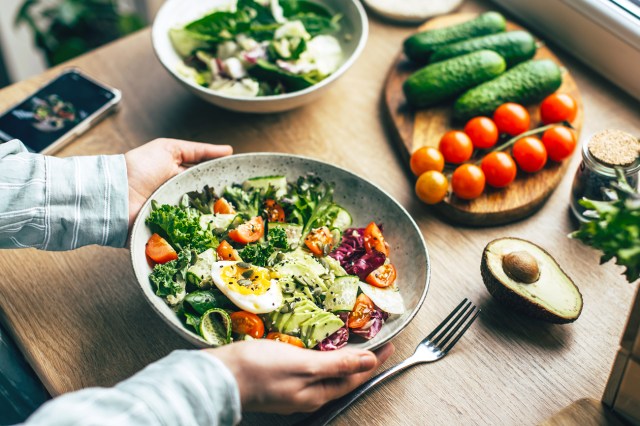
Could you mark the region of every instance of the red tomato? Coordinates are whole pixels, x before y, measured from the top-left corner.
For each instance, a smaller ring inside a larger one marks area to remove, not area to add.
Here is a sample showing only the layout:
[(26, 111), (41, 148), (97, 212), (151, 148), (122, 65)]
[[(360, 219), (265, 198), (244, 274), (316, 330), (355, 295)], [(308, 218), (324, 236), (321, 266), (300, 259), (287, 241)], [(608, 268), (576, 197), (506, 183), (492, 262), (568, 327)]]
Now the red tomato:
[(264, 334), (264, 323), (257, 315), (250, 312), (242, 311), (231, 313), (231, 328), (235, 334), (245, 334), (254, 338), (255, 339), (261, 339)]
[(486, 182), (491, 186), (499, 188), (507, 186), (515, 179), (517, 171), (516, 164), (510, 155), (504, 152), (492, 152), (483, 158), (481, 165), (482, 170), (486, 178)]
[(489, 148), (495, 145), (498, 140), (499, 136), (498, 128), (491, 118), (480, 116), (471, 119), (465, 126), (464, 131), (470, 138), (474, 147), (481, 149)]
[(385, 264), (379, 267), (368, 275), (366, 278), (366, 282), (374, 286), (383, 288), (387, 287), (391, 285), (395, 282), (397, 274), (396, 269), (391, 263)]
[(259, 240), (264, 235), (264, 223), (262, 217), (257, 216), (246, 222), (240, 225), (236, 228), (230, 231), (228, 236), (236, 242), (244, 244), (255, 242)]
[(214, 207), (214, 213), (219, 214), (235, 214), (236, 212), (232, 205), (225, 199), (223, 198), (219, 198), (214, 204), (213, 209)]
[(478, 166), (471, 164), (465, 164), (458, 167), (454, 172), (452, 176), (452, 189), (455, 195), (460, 198), (469, 200), (479, 197), (483, 192), (485, 185), (485, 176), (482, 170)]
[(571, 122), (575, 119), (577, 112), (577, 103), (570, 95), (561, 93), (554, 93), (545, 98), (540, 105), (540, 114), (542, 122), (546, 124), (555, 123), (563, 121), (567, 121)]
[(446, 162), (457, 164), (462, 163), (470, 159), (473, 152), (473, 145), (471, 140), (468, 135), (460, 131), (450, 131), (445, 133), (441, 139), (439, 144), (439, 148)]
[(447, 194), (448, 190), (448, 181), (444, 174), (435, 170), (431, 170), (424, 173), (416, 180), (415, 191), (420, 200), (427, 204), (435, 204), (441, 202)]
[(547, 151), (548, 155), (551, 160), (559, 162), (569, 157), (575, 149), (577, 143), (575, 135), (571, 129), (563, 126), (554, 126), (543, 133), (542, 141)]
[(169, 261), (178, 259), (177, 252), (173, 248), (166, 240), (156, 233), (154, 233), (149, 239), (145, 247), (145, 251), (147, 256), (157, 263), (163, 264), (169, 262)]
[(367, 252), (374, 250), (384, 254), (389, 258), (390, 251), (389, 247), (384, 238), (381, 231), (375, 222), (371, 222), (365, 229), (363, 236), (364, 240), (364, 245)]
[(498, 107), (494, 113), (493, 119), (498, 128), (501, 133), (505, 133), (514, 136), (524, 132), (528, 130), (530, 125), (530, 116), (526, 108), (521, 105), (514, 103), (505, 103)]
[(444, 158), (442, 154), (438, 149), (431, 147), (421, 147), (412, 154), (410, 160), (410, 167), (415, 176), (419, 176), (428, 171), (432, 171), (432, 170), (440, 172), (444, 169)]
[(276, 202), (275, 200), (271, 199), (267, 199), (265, 202), (265, 210), (267, 214), (267, 220), (270, 222), (285, 222), (285, 213), (283, 207)]
[(277, 332), (271, 332), (267, 334), (266, 338), (277, 341), (290, 344), (302, 348), (306, 347), (302, 340), (294, 336), (289, 335)]
[(333, 238), (329, 229), (325, 225), (324, 227), (313, 229), (305, 238), (305, 244), (310, 251), (316, 256), (320, 257), (324, 256), (330, 252), (333, 247)]
[(218, 260), (237, 261), (242, 261), (236, 250), (224, 239), (218, 246), (217, 251)]
[(374, 311), (374, 305), (370, 298), (362, 293), (357, 297), (353, 310), (349, 313), (349, 317), (347, 322), (349, 328), (362, 328), (370, 320), (372, 312)]
[(541, 170), (545, 165), (547, 161), (547, 151), (540, 139), (533, 137), (526, 137), (517, 141), (512, 148), (512, 155), (520, 169), (526, 172), (531, 173)]

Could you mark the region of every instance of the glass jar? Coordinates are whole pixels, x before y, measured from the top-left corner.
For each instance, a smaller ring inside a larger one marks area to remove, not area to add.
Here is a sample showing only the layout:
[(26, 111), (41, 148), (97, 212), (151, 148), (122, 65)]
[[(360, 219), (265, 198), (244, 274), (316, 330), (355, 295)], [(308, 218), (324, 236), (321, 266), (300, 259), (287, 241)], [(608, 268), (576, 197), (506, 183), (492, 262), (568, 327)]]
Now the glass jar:
[[(583, 198), (600, 201), (609, 201), (616, 195), (611, 186), (611, 182), (617, 182), (617, 178), (615, 168), (600, 161), (591, 153), (588, 143), (584, 143), (582, 147), (582, 161), (576, 172), (573, 183), (571, 193), (571, 208), (572, 212), (577, 219), (582, 222), (586, 222), (592, 219), (584, 215), (586, 209), (578, 202)], [(633, 188), (637, 188), (640, 169), (640, 157), (630, 165), (625, 167), (620, 167), (623, 171), (629, 185)]]

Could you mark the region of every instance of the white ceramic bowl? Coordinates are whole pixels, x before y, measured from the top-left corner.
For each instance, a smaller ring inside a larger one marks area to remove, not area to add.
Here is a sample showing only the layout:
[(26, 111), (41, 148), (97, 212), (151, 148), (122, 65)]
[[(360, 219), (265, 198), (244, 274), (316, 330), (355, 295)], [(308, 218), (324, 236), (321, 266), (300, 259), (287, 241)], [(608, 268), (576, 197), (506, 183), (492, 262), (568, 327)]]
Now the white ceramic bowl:
[(146, 298), (160, 317), (164, 320), (179, 334), (196, 346), (209, 347), (208, 343), (198, 335), (185, 328), (171, 308), (160, 297), (156, 296), (149, 279), (151, 269), (145, 254), (145, 244), (152, 233), (144, 223), (150, 212), (152, 198), (162, 204), (178, 204), (184, 192), (200, 190), (207, 184), (220, 193), (224, 187), (233, 183), (240, 183), (253, 176), (284, 175), (290, 182), (309, 172), (313, 172), (327, 181), (335, 183), (335, 200), (353, 215), (353, 226), (364, 227), (372, 220), (383, 224), (385, 237), (391, 248), (391, 258), (398, 272), (397, 282), (406, 307), (404, 314), (390, 318), (374, 339), (361, 343), (348, 343), (352, 347), (375, 349), (392, 339), (412, 320), (424, 301), (430, 280), (430, 263), (425, 242), (419, 229), (405, 209), (389, 195), (368, 181), (344, 169), (306, 157), (271, 153), (235, 155), (206, 162), (192, 168), (168, 181), (159, 188), (143, 206), (133, 226), (131, 244), (131, 258), (137, 281)]
[(269, 113), (289, 110), (303, 105), (316, 99), (336, 81), (356, 60), (364, 48), (368, 35), (368, 22), (366, 13), (358, 0), (312, 0), (325, 6), (334, 13), (339, 13), (343, 15), (339, 37), (344, 53), (343, 63), (334, 73), (319, 83), (303, 90), (280, 95), (256, 97), (241, 97), (225, 95), (199, 85), (176, 72), (177, 67), (181, 59), (172, 46), (169, 36), (169, 29), (178, 26), (182, 26), (204, 15), (213, 9), (228, 4), (231, 0), (167, 0), (158, 12), (152, 27), (152, 41), (155, 52), (162, 65), (186, 88), (206, 101), (223, 108), (235, 111), (255, 113)]

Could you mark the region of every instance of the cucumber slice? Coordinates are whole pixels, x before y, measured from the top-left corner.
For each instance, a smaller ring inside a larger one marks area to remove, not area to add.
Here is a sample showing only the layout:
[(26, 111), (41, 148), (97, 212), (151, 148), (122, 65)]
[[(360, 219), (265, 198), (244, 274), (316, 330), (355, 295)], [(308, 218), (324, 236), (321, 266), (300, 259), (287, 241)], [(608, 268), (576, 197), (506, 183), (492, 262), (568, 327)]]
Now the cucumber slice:
[(348, 211), (339, 205), (334, 205), (333, 209), (337, 210), (335, 218), (331, 224), (331, 228), (337, 228), (343, 231), (351, 226), (352, 222), (353, 222), (352, 217)]
[(276, 191), (275, 194), (277, 198), (281, 197), (286, 194), (287, 190), (287, 181), (285, 176), (265, 176), (261, 177), (257, 177), (251, 178), (243, 182), (242, 186), (245, 191), (252, 189), (256, 189), (265, 192), (267, 191), (269, 187), (273, 187)]
[(202, 337), (209, 343), (214, 346), (220, 346), (230, 343), (231, 337), (231, 319), (228, 313), (221, 309), (213, 308), (204, 313), (200, 323), (199, 330)]
[(355, 304), (360, 283), (358, 276), (343, 276), (336, 279), (327, 292), (324, 304), (324, 308), (329, 311), (351, 311)]

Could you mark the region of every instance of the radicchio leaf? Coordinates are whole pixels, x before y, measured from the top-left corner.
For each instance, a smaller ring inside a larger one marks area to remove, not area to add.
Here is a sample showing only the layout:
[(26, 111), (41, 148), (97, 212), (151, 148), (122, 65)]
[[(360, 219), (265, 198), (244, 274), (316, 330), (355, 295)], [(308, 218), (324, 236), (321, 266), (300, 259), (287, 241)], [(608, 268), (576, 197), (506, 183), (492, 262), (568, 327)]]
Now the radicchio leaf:
[(351, 329), (351, 332), (364, 338), (369, 340), (376, 336), (380, 330), (382, 326), (388, 317), (388, 314), (376, 307), (375, 308), (371, 315), (371, 318), (363, 327), (355, 329)]
[(321, 351), (326, 351), (339, 349), (343, 347), (348, 343), (349, 335), (349, 330), (347, 324), (349, 312), (343, 312), (338, 314), (339, 318), (344, 322), (344, 326), (322, 341), (318, 345), (318, 349)]
[(350, 228), (345, 231), (340, 246), (333, 251), (330, 256), (339, 261), (341, 265), (347, 273), (358, 276), (361, 280), (365, 280), (368, 275), (380, 266), (384, 264), (386, 257), (384, 254), (376, 251), (366, 252), (364, 245), (364, 228)]

